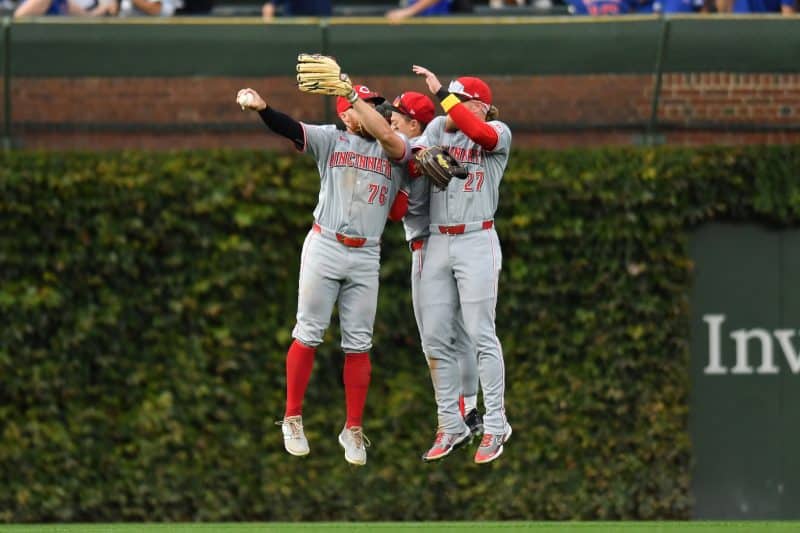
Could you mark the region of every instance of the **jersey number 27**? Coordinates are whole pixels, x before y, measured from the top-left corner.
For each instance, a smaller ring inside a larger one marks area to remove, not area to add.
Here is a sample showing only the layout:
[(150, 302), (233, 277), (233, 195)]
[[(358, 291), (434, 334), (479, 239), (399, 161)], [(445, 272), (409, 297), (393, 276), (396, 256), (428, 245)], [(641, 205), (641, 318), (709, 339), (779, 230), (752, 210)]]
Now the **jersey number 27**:
[(480, 192), (482, 188), (484, 181), (484, 171), (477, 171), (475, 172), (470, 172), (465, 180), (464, 185), (464, 192)]

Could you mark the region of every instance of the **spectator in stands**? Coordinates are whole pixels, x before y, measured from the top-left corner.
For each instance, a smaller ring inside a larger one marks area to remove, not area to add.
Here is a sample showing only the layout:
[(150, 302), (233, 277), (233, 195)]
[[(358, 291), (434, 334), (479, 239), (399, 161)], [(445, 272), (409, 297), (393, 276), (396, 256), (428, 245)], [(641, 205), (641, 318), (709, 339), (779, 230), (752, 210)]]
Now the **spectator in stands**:
[[(638, 14), (650, 14), (659, 12), (661, 6), (662, 0), (637, 0), (630, 0), (631, 12)], [(664, 2), (669, 0), (663, 0)]]
[(634, 12), (637, 4), (636, 0), (566, 0), (568, 5), (569, 12), (574, 15), (608, 16), (628, 14)]
[(390, 20), (397, 21), (417, 16), (433, 16), (453, 14), (472, 13), (474, 8), (472, 0), (401, 0), (402, 7), (390, 10), (386, 13), (386, 17)]
[(126, 17), (155, 16), (168, 17), (174, 15), (177, 10), (183, 7), (183, 0), (121, 0), (120, 6), (119, 17)]
[(111, 15), (116, 15), (118, 11), (118, 5), (116, 0), (24, 0), (16, 8), (13, 15), (15, 18), (35, 16), (87, 16), (89, 17)]
[(332, 4), (331, 0), (268, 0), (262, 7), (262, 18), (266, 21), (272, 20), (276, 16), (278, 9), (278, 5), (282, 5), (282, 15), (287, 16), (299, 16), (328, 17), (332, 15)]
[(780, 13), (784, 15), (791, 15), (797, 12), (797, 0), (717, 0), (717, 11), (721, 13), (731, 12), (740, 14), (753, 13)]
[[(653, 9), (649, 12), (664, 13), (693, 13), (706, 12), (708, 11), (704, 0), (655, 0), (653, 3)], [(637, 13), (643, 13), (639, 9), (637, 9)]]
[[(489, 0), (488, 4), (490, 8), (496, 9), (500, 9), (511, 6), (523, 6), (526, 4), (526, 0)], [(533, 5), (537, 7), (547, 8), (552, 7), (552, 2), (549, 0), (534, 0)]]
[(635, 14), (670, 13), (683, 13), (706, 12), (705, 0), (567, 0), (569, 12), (574, 15), (590, 15), (594, 16)]

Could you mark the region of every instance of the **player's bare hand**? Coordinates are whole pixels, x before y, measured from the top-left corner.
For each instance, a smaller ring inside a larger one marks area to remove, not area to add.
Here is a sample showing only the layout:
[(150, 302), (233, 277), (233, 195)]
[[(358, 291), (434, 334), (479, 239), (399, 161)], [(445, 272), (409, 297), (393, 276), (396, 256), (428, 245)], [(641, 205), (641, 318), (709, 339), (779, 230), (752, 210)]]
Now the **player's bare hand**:
[(442, 85), (435, 74), (426, 68), (418, 65), (412, 65), (412, 71), (416, 74), (424, 77), (429, 89), (431, 93), (435, 94), (441, 89)]
[(236, 98), (237, 104), (244, 110), (250, 109), (251, 110), (261, 111), (267, 107), (266, 103), (260, 95), (254, 90), (250, 88), (246, 88), (238, 91)]

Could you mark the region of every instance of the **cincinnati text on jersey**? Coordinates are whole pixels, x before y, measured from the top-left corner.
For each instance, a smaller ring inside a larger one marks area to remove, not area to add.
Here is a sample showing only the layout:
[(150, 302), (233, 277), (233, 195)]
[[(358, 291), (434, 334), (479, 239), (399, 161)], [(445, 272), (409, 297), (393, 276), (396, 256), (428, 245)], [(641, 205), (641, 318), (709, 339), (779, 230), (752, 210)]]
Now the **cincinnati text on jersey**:
[(383, 158), (371, 156), (367, 156), (350, 151), (346, 152), (333, 152), (330, 157), (328, 164), (329, 168), (342, 167), (352, 167), (381, 174), (391, 181), (391, 164), (389, 160)]
[(476, 148), (466, 148), (455, 146), (445, 146), (444, 148), (450, 153), (453, 158), (462, 163), (482, 164), (482, 149)]

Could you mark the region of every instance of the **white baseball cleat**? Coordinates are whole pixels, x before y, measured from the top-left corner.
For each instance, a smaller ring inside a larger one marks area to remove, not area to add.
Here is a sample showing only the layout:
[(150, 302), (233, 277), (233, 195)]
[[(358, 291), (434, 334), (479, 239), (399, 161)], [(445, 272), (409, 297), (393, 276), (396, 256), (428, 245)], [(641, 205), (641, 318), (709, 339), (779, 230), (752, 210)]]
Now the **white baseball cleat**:
[(344, 456), (347, 462), (352, 464), (361, 466), (366, 464), (367, 457), (366, 448), (371, 445), (370, 441), (363, 433), (362, 427), (358, 426), (354, 426), (349, 428), (345, 427), (339, 435), (338, 439), (340, 444), (345, 450)]
[(309, 454), (310, 450), (309, 445), (304, 433), (303, 427), (302, 416), (287, 416), (281, 421), (275, 424), (280, 425), (284, 439), (284, 445), (287, 452), (292, 455), (297, 456), (304, 456)]

